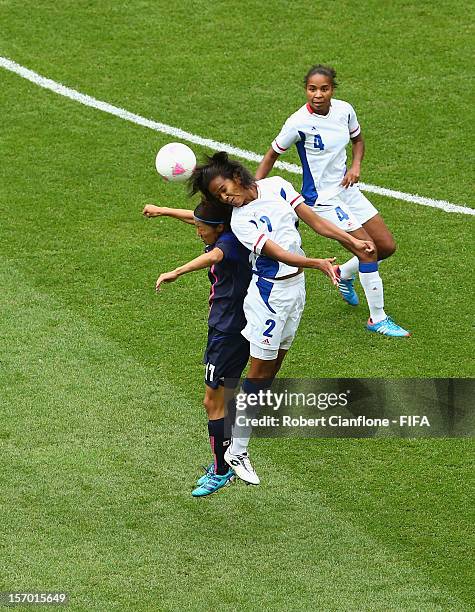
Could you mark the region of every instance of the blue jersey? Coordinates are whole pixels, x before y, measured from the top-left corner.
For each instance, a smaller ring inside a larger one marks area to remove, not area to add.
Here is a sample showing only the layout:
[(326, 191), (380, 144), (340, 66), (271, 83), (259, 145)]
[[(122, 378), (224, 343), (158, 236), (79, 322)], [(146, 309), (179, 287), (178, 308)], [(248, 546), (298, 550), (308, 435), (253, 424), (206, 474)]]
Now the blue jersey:
[(211, 266), (208, 275), (212, 285), (209, 298), (210, 308), (208, 325), (223, 332), (232, 333), (238, 333), (247, 325), (243, 310), (243, 303), (252, 275), (249, 259), (249, 251), (240, 243), (232, 232), (225, 232), (218, 239), (215, 244), (206, 247), (206, 253), (216, 247), (223, 251), (224, 256), (223, 260)]

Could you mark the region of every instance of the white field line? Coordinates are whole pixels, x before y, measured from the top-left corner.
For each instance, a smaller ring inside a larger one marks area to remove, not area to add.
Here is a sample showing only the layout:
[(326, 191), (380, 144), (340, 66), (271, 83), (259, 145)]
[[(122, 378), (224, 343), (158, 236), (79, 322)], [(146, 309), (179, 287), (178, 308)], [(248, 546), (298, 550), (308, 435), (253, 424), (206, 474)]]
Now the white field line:
[[(205, 138), (169, 125), (154, 121), (81, 93), (52, 80), (42, 76), (35, 72), (18, 64), (10, 59), (0, 56), (0, 67), (15, 73), (41, 87), (90, 107), (94, 108), (147, 128), (170, 135), (175, 138), (200, 145), (213, 150), (223, 150), (232, 155), (254, 162), (261, 162), (262, 155), (224, 143)], [(440, 209), (450, 213), (459, 213), (471, 215), (475, 215), (475, 209), (466, 206), (458, 205), (442, 200), (433, 199), (364, 183), (360, 183), (361, 190), (408, 202)], [(295, 174), (302, 174), (301, 168), (294, 164), (277, 161), (275, 167), (282, 169)]]

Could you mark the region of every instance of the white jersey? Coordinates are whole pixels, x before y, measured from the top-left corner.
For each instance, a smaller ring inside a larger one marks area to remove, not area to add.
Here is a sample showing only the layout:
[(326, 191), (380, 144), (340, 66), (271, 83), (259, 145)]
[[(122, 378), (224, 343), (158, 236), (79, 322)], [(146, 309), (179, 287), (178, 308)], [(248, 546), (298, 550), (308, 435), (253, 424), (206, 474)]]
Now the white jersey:
[(283, 154), (292, 144), (296, 144), (303, 171), (303, 180), (302, 193), (307, 204), (311, 206), (322, 203), (338, 194), (343, 188), (340, 184), (346, 171), (346, 148), (351, 138), (355, 137), (361, 132), (355, 112), (350, 104), (340, 100), (332, 99), (329, 113), (325, 116), (314, 113), (307, 103), (288, 118), (277, 137), (272, 143), (272, 147), (276, 153)]
[(253, 271), (258, 276), (269, 279), (278, 278), (297, 272), (297, 268), (281, 263), (262, 254), (262, 250), (267, 240), (270, 239), (289, 252), (304, 255), (301, 245), (301, 238), (296, 226), (298, 217), (294, 209), (304, 202), (302, 195), (297, 192), (289, 182), (277, 176), (267, 178), (256, 181), (258, 193), (257, 198), (249, 203), (232, 210), (231, 229), (241, 243), (251, 251), (250, 260)]

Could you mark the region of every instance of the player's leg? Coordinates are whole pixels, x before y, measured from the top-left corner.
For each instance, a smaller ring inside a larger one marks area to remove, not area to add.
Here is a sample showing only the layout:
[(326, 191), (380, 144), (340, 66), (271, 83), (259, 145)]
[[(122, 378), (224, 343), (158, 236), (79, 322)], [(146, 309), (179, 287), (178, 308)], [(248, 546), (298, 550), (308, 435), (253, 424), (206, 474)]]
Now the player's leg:
[[(338, 196), (346, 205), (361, 225), (367, 232), (375, 244), (378, 252), (379, 262), (391, 256), (396, 251), (396, 243), (391, 233), (387, 227), (378, 211), (373, 205), (359, 189), (355, 184), (354, 186), (343, 191)], [(354, 278), (358, 270), (358, 258), (355, 256), (340, 266), (342, 280)]]
[(288, 351), (288, 349), (286, 349), (280, 348), (278, 354), (275, 375), (277, 375), (280, 370), (283, 361)]
[[(378, 212), (374, 217), (362, 223), (362, 226), (375, 244), (378, 255), (378, 263), (392, 255), (396, 250), (396, 244), (394, 238)], [(358, 271), (359, 263), (358, 257), (354, 256), (339, 266), (340, 274), (340, 278), (344, 281), (353, 279)]]
[(377, 248), (379, 261), (383, 260), (391, 256), (396, 251), (396, 243), (390, 231), (378, 211), (363, 193), (359, 189), (357, 185), (351, 187), (342, 191), (338, 196), (346, 205), (374, 242)]
[[(236, 473), (238, 477), (250, 484), (258, 485), (260, 481), (250, 461), (248, 450), (249, 443), (252, 432), (252, 427), (247, 419), (253, 418), (256, 414), (254, 406), (247, 406), (235, 414), (239, 418), (233, 426), (233, 433), (231, 442), (224, 456), (225, 461)], [(243, 402), (246, 402), (249, 396), (258, 397), (260, 392), (271, 387), (278, 365), (278, 350), (268, 349), (262, 349), (251, 342), (251, 353), (249, 370), (239, 392)]]
[(380, 214), (378, 214), (361, 224), (367, 233), (368, 233), (375, 244), (377, 249), (379, 262), (391, 256), (396, 250), (396, 244), (394, 238), (385, 223)]
[(208, 431), (213, 460), (212, 464), (207, 468), (205, 475), (198, 480), (197, 487), (193, 492), (192, 496), (202, 496), (211, 494), (226, 485), (233, 477), (234, 473), (224, 460), (224, 454), (230, 443), (230, 437), (225, 426), (226, 410), (225, 402), (226, 398), (224, 384), (229, 380), (238, 380), (247, 364), (249, 353), (249, 345), (246, 339), (240, 334), (227, 334), (211, 328), (208, 335), (208, 343), (205, 355), (205, 391), (204, 404), (208, 417)]
[[(251, 394), (258, 396), (260, 391), (264, 391), (270, 387), (296, 334), (305, 304), (305, 282), (303, 273), (291, 279), (275, 282), (264, 309), (254, 286), (246, 298), (244, 309), (248, 323), (243, 333), (249, 338), (251, 359), (249, 371), (241, 389), (244, 398)], [(234, 468), (238, 476), (249, 483), (258, 484), (259, 480), (249, 460), (248, 447), (252, 429), (251, 425), (240, 426), (234, 429), (231, 445), (225, 456), (225, 460)], [(257, 416), (253, 411), (247, 408), (242, 411), (248, 417)]]
[(226, 449), (230, 443), (230, 437), (226, 438), (224, 432), (225, 429), (224, 424), (225, 411), (224, 398), (224, 386), (220, 385), (216, 389), (206, 386), (204, 401), (203, 401), (208, 417), (208, 430), (211, 450), (213, 456), (214, 468), (213, 473), (221, 475), (227, 473), (228, 467), (224, 459), (224, 454)]
[[(383, 283), (379, 273), (378, 253), (370, 254), (359, 254), (341, 266), (336, 267), (340, 276), (339, 289), (342, 296), (349, 304), (356, 305), (358, 302), (353, 283), (355, 271), (355, 262), (357, 262), (359, 279), (363, 288), (370, 312), (370, 317), (367, 324), (367, 329), (384, 335), (395, 337), (410, 336), (409, 332), (398, 325), (384, 312), (384, 296)], [(328, 219), (355, 237), (362, 240), (371, 240), (372, 238), (360, 224), (350, 208), (340, 196), (329, 201), (326, 207), (320, 208), (316, 207), (317, 214)], [(373, 210), (377, 210), (361, 195)], [(370, 214), (369, 206), (366, 214)], [(387, 242), (387, 247), (391, 246)]]
[(225, 436), (224, 417), (224, 387), (220, 386), (215, 389), (206, 386), (204, 403), (208, 416), (208, 429), (211, 448), (214, 460), (212, 465), (207, 470), (206, 474), (200, 478), (195, 489), (191, 492), (194, 497), (201, 497), (209, 495), (217, 491), (231, 482), (234, 476), (233, 472), (229, 467), (224, 460), (224, 455), (225, 451), (231, 440)]
[[(321, 205), (315, 206), (314, 211), (320, 216), (330, 221), (344, 231), (352, 233), (361, 228), (361, 224), (342, 199), (335, 197)], [(337, 275), (339, 276), (338, 289), (343, 300), (351, 306), (357, 306), (359, 303), (359, 299), (354, 288), (354, 281), (359, 269), (359, 258), (355, 256), (343, 264), (335, 266)]]
[[(360, 256), (358, 265), (359, 267), (359, 279), (364, 290), (370, 313), (370, 317), (367, 323), (367, 329), (385, 336), (394, 337), (406, 337), (410, 336), (409, 332), (397, 324), (385, 313), (384, 306), (384, 297), (383, 282), (379, 273), (379, 265), (376, 254), (373, 261), (365, 261)], [(370, 238), (365, 229), (361, 228), (355, 232), (351, 232), (353, 236), (359, 239), (366, 240)]]
[[(246, 403), (248, 397), (257, 395), (271, 385), (277, 368), (281, 332), (285, 321), (286, 312), (282, 312), (281, 304), (279, 300), (274, 305), (274, 299), (279, 293), (279, 281), (274, 282), (259, 278), (252, 278), (243, 306), (247, 323), (241, 334), (250, 341), (250, 368), (240, 390), (242, 402)], [(259, 479), (250, 462), (248, 452), (248, 446), (252, 431), (252, 427), (248, 421), (254, 414), (254, 408), (248, 403), (244, 408), (237, 412), (233, 430), (232, 442), (225, 454), (225, 459), (241, 479), (251, 484), (259, 484)]]
[[(370, 318), (375, 324), (383, 320), (387, 317), (384, 309), (384, 296), (383, 283), (379, 273), (378, 260), (377, 253), (358, 256), (358, 276), (365, 294), (366, 300), (369, 308)], [(362, 227), (357, 230), (349, 233), (356, 238), (362, 240), (371, 240), (370, 236)]]

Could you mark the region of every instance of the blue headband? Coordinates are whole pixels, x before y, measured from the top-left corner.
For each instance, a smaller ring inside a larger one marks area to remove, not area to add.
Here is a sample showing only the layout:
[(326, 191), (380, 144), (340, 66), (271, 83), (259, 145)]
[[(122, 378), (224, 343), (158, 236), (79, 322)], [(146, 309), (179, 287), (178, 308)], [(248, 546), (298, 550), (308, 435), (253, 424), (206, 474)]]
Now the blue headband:
[(206, 224), (226, 224), (226, 221), (222, 220), (218, 221), (214, 221), (203, 219), (195, 215), (194, 214), (194, 218), (197, 220), (202, 222)]

